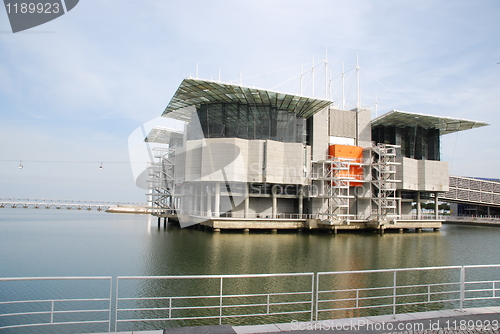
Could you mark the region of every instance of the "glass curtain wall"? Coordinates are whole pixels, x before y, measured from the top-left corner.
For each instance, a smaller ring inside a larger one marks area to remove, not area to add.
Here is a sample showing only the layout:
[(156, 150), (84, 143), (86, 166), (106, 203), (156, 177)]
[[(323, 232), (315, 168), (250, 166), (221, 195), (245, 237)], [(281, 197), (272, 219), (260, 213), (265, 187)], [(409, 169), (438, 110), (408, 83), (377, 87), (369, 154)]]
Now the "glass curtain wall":
[(393, 126), (377, 126), (372, 129), (372, 140), (377, 143), (382, 143), (402, 146), (398, 151), (398, 156), (402, 156), (419, 160), (440, 160), (440, 136), (439, 129), (429, 128), (423, 128), (419, 126), (409, 126), (405, 127)]
[[(283, 142), (290, 142), (305, 143), (306, 135), (306, 120), (287, 110), (283, 110), (269, 105), (248, 105), (236, 103), (211, 103), (209, 104), (203, 104), (197, 107), (197, 113), (192, 115), (198, 118), (205, 138), (220, 138), (265, 139)], [(188, 134), (188, 139), (197, 139), (193, 133)]]

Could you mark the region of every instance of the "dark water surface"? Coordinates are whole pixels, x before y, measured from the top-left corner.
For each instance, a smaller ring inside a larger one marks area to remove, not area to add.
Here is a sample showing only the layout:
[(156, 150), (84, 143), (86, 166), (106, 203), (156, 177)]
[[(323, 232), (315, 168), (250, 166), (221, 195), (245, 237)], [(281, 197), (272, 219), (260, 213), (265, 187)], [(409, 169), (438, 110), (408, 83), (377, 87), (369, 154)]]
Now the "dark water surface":
[(0, 277), (27, 276), (81, 276), (235, 274), (335, 271), (476, 264), (495, 264), (500, 262), (500, 228), (475, 226), (444, 225), (441, 232), (406, 233), (387, 233), (382, 236), (370, 233), (331, 234), (282, 232), (277, 234), (267, 233), (217, 233), (169, 226), (166, 230), (157, 228), (156, 219), (143, 215), (114, 214), (91, 211), (27, 209), (0, 209)]
[[(215, 233), (193, 229), (181, 229), (173, 226), (157, 229), (157, 220), (145, 215), (112, 214), (92, 211), (29, 209), (5, 209), (0, 209), (0, 277), (91, 276), (130, 276), (244, 274), (313, 272), (397, 268), (500, 263), (499, 228), (474, 226), (444, 225), (440, 232), (406, 233), (387, 233), (381, 236), (375, 233), (337, 234), (282, 232), (275, 234), (262, 232), (245, 234), (238, 232)], [(0, 297), (14, 298), (24, 298), (23, 294), (40, 292), (40, 287), (30, 290), (25, 287), (8, 289), (0, 287)], [(155, 284), (141, 286), (144, 295), (155, 294)], [(149, 326), (138, 326), (131, 329), (153, 328)]]

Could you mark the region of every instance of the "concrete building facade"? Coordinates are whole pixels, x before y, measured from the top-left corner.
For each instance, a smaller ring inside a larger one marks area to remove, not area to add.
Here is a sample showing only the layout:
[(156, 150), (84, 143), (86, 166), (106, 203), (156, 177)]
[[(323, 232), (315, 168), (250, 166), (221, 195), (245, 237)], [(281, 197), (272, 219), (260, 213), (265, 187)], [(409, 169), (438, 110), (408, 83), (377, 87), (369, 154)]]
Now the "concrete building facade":
[[(207, 80), (188, 78), (183, 81), (162, 115), (185, 122), (184, 131), (154, 128), (144, 141), (163, 144), (156, 152), (156, 160), (151, 166), (151, 189), (149, 197), (155, 215), (178, 219), (182, 227), (199, 223), (217, 229), (298, 229), (305, 228), (331, 230), (345, 229), (438, 228), (442, 225), (437, 216), (424, 220), (419, 209), (421, 201), (433, 198), (437, 206), (439, 194), (448, 191), (448, 164), (440, 160), (440, 135), (487, 125), (486, 123), (453, 118), (410, 113), (394, 110), (373, 120), (369, 109), (340, 110), (334, 106), (332, 101)], [(417, 203), (417, 217), (412, 216), (412, 204)]]

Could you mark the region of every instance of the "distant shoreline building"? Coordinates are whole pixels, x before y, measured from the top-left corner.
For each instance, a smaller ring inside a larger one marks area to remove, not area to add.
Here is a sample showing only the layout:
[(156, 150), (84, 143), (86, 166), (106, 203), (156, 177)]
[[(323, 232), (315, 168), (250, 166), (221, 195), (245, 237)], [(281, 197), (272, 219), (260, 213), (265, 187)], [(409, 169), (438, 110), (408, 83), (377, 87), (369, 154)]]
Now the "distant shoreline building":
[[(155, 215), (179, 220), (182, 227), (198, 223), (216, 229), (319, 229), (336, 231), (340, 229), (376, 229), (439, 228), (441, 224), (437, 208), (440, 194), (449, 190), (448, 162), (440, 161), (440, 135), (489, 125), (483, 122), (413, 113), (393, 110), (372, 120), (370, 109), (339, 110), (332, 101), (208, 80), (187, 77), (180, 85), (162, 116), (186, 122), (184, 131), (176, 131), (165, 128), (154, 128), (144, 140), (161, 144), (155, 151), (156, 161), (150, 167), (151, 182), (149, 198)], [(430, 199), (434, 201), (436, 209), (432, 219), (424, 219), (420, 203)], [(416, 215), (411, 214), (414, 202), (418, 205)]]

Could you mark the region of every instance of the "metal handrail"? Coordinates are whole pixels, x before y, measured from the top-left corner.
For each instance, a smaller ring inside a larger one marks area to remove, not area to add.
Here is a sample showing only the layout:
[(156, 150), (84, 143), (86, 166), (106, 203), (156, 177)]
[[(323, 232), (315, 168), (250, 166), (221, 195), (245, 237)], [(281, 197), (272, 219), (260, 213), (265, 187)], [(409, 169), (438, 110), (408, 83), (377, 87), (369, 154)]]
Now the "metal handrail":
[[(394, 316), (404, 307), (420, 305), (452, 305), (461, 311), (467, 305), (500, 306), (500, 281), (498, 272), (500, 265), (470, 265), (468, 266), (454, 266), (363, 270), (309, 273), (260, 274), (244, 275), (192, 275), (170, 276), (119, 276), (114, 281), (112, 277), (26, 277), (0, 278), (0, 283), (12, 281), (102, 280), (109, 281), (109, 289), (99, 293), (107, 296), (96, 298), (36, 298), (24, 300), (0, 300), (2, 310), (12, 305), (12, 309), (0, 314), (1, 324), (0, 329), (44, 326), (51, 325), (75, 325), (99, 323), (108, 324), (108, 330), (117, 330), (118, 325), (128, 323), (184, 320), (191, 321), (218, 319), (220, 324), (229, 319), (287, 315), (310, 314), (310, 320), (320, 321), (321, 315), (326, 314), (331, 318), (334, 311), (344, 313), (352, 317), (353, 310), (380, 314), (390, 308)], [(124, 295), (127, 287), (124, 281), (139, 280), (192, 280), (190, 279), (214, 280), (214, 293), (182, 295), (182, 291), (173, 291), (168, 296), (154, 296)], [(246, 278), (278, 279), (285, 277), (306, 277), (302, 287), (289, 288), (284, 284), (285, 288), (275, 291), (252, 293), (252, 291), (223, 291), (230, 278), (232, 284)], [(356, 281), (346, 280), (347, 275), (385, 274), (390, 276), (385, 286), (365, 286)], [(11, 317), (28, 316), (36, 317), (47, 314), (48, 321), (37, 323), (9, 324), (5, 321)], [(86, 314), (103, 313), (109, 315), (102, 320), (69, 319), (63, 315)], [(441, 271), (446, 275), (426, 275), (426, 281), (418, 280), (414, 283), (405, 279), (416, 277), (407, 273), (432, 273)], [(75, 309), (76, 304), (68, 309), (61, 306), (67, 302), (92, 303), (81, 309)], [(21, 308), (25, 305), (48, 305), (45, 309)], [(331, 281), (331, 277), (342, 277), (342, 285)], [(102, 303), (109, 302), (109, 307), (95, 307), (97, 302)], [(61, 315), (59, 322), (54, 319), (55, 315)], [(185, 311), (201, 311), (185, 315)], [(179, 300), (186, 300), (186, 303), (179, 304)], [(214, 313), (202, 314), (203, 310)], [(149, 312), (156, 312), (152, 316)], [(138, 315), (142, 311), (148, 311)]]
[[(205, 275), (161, 276), (117, 276), (116, 288), (115, 331), (118, 331), (118, 323), (124, 323), (148, 321), (195, 320), (204, 319), (219, 319), (219, 324), (222, 324), (222, 319), (234, 318), (277, 315), (310, 313), (311, 322), (314, 316), (313, 310), (314, 304), (314, 273), (284, 273), (282, 274), (261, 274), (239, 275)], [(163, 296), (159, 297), (120, 297), (120, 281), (125, 280), (149, 280), (147, 279), (160, 280), (179, 280), (202, 279), (212, 279), (219, 280), (219, 294), (215, 295)], [(310, 290), (304, 291), (292, 291), (265, 293), (259, 293), (223, 294), (225, 279), (265, 278), (278, 277), (299, 277), (310, 277), (311, 283)], [(146, 310), (157, 311), (168, 311), (168, 317), (161, 317), (145, 319), (143, 318), (124, 318), (119, 315), (123, 312), (146, 311)], [(125, 301), (128, 300), (140, 301), (155, 300), (161, 300), (168, 302), (168, 306), (154, 307), (138, 307), (120, 308), (120, 301)], [(219, 310), (219, 315), (198, 316), (173, 316), (173, 311), (188, 310), (215, 310)], [(189, 306), (174, 306), (172, 301), (179, 300), (186, 300), (188, 299), (193, 300), (210, 299), (219, 300), (218, 304)], [(238, 308), (240, 311), (249, 307), (265, 307), (266, 311), (258, 313), (228, 314), (224, 314), (224, 310)], [(224, 300), (231, 298), (261, 298), (265, 296), (265, 302), (260, 301), (234, 304), (224, 304)], [(286, 305), (310, 305), (309, 308), (289, 311), (279, 309), (272, 311), (270, 307), (274, 306), (278, 307)], [(277, 296), (310, 296), (305, 300), (271, 301), (271, 298)]]
[[(389, 269), (325, 272), (317, 272), (316, 287), (316, 306), (315, 310), (316, 320), (319, 321), (321, 312), (344, 311), (351, 310), (392, 308), (392, 314), (396, 316), (398, 306), (420, 305), (458, 302), (460, 311), (464, 309), (464, 303), (481, 300), (491, 299), (500, 300), (500, 280), (494, 279), (467, 281), (466, 276), (466, 271), (471, 269), (500, 268), (500, 265), (470, 265), (468, 266), (456, 266), (434, 267)], [(320, 284), (324, 281), (326, 276), (357, 274), (379, 274), (386, 273), (392, 274), (392, 284), (380, 287), (372, 287), (333, 289), (320, 290)], [(433, 271), (436, 270), (458, 271), (458, 279), (441, 282), (410, 284), (406, 283), (398, 284), (398, 273), (402, 272), (423, 271)], [(360, 292), (383, 291), (393, 291), (389, 294), (370, 296), (360, 296)], [(351, 294), (340, 298), (330, 298), (322, 297), (326, 294), (337, 294)], [(469, 288), (477, 284), (487, 284), (492, 286), (484, 288)], [(408, 298), (424, 296), (425, 300), (417, 301), (409, 301)], [(412, 292), (406, 291), (417, 288), (427, 288), (422, 292)], [(489, 296), (475, 296), (470, 294), (490, 292)], [(334, 307), (322, 307), (327, 303), (340, 303)], [(382, 301), (382, 304), (370, 305), (364, 305), (368, 302)], [(439, 287), (448, 287), (449, 289), (435, 291)], [(352, 306), (343, 306), (346, 302), (350, 302)], [(392, 302), (388, 303), (382, 300), (392, 299)], [(433, 300), (432, 296), (441, 296)]]
[[(103, 281), (109, 280), (109, 297), (103, 298), (58, 298), (17, 300), (1, 301), (0, 305), (32, 305), (37, 304), (39, 305), (48, 304), (49, 309), (40, 311), (27, 311), (6, 313), (0, 314), (0, 318), (7, 319), (21, 316), (42, 315), (49, 315), (49, 320), (44, 322), (19, 324), (15, 325), (0, 325), (0, 329), (6, 329), (55, 325), (69, 325), (97, 323), (108, 324), (108, 331), (111, 331), (112, 287), (112, 277), (90, 277), (86, 276), (82, 277), (20, 277), (0, 278), (0, 282), (45, 281)], [(63, 321), (56, 321), (55, 316), (61, 314), (94, 314), (97, 313), (107, 313), (107, 319), (99, 320)], [(70, 302), (74, 303), (83, 302), (109, 302), (108, 308), (88, 308), (82, 309), (60, 310), (56, 310), (56, 304), (68, 303)]]

